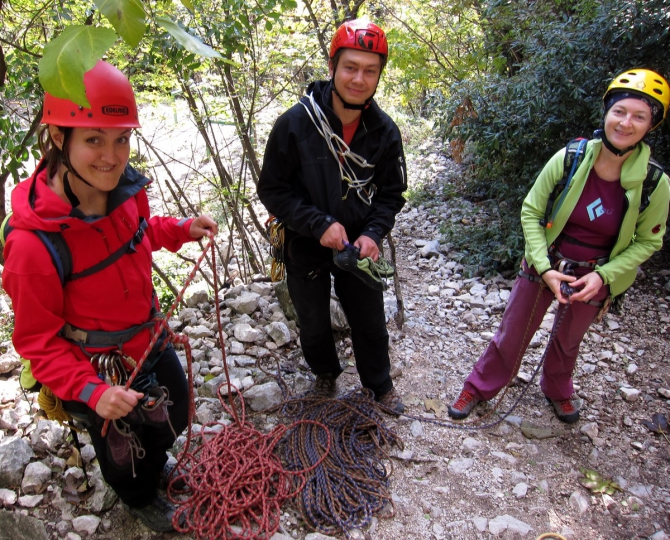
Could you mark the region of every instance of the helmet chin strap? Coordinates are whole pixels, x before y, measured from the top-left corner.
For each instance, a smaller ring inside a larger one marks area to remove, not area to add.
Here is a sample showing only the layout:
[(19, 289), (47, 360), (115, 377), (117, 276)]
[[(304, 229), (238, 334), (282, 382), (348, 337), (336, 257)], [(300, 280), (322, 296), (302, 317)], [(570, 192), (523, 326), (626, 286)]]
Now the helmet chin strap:
[(87, 185), (91, 187), (94, 187), (77, 172), (71, 164), (67, 150), (68, 142), (67, 137), (64, 141), (61, 160), (67, 169), (64, 174), (62, 179), (63, 183), (64, 192), (73, 208), (80, 205), (80, 201), (73, 191), (67, 174), (71, 173)]
[(623, 150), (616, 148), (607, 138), (605, 134), (604, 129), (598, 129), (593, 134), (594, 138), (600, 138), (606, 148), (616, 156), (621, 157), (638, 147), (639, 142)]

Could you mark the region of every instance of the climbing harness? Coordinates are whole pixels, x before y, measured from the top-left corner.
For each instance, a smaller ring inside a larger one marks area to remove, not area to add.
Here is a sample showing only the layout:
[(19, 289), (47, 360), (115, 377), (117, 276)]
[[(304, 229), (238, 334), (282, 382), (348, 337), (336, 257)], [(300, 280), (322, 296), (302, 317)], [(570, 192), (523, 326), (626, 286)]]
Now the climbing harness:
[(284, 224), (279, 219), (274, 216), (270, 216), (265, 222), (266, 232), (270, 246), (270, 255), (272, 259), (270, 274), (271, 282), (277, 282), (283, 280), (285, 276), (285, 264), (283, 251), (285, 236)]
[(311, 92), (306, 97), (311, 108), (301, 100), (300, 104), (304, 107), (309, 117), (319, 133), (325, 141), (339, 168), (341, 180), (347, 184), (347, 189), (341, 200), (346, 200), (351, 189), (355, 190), (357, 195), (366, 205), (370, 206), (377, 189), (375, 184), (371, 183), (374, 173), (373, 171), (368, 178), (358, 179), (352, 165), (363, 168), (374, 169), (375, 165), (368, 163), (366, 159), (351, 151), (349, 147), (342, 138), (335, 134), (324, 112), (316, 102)]

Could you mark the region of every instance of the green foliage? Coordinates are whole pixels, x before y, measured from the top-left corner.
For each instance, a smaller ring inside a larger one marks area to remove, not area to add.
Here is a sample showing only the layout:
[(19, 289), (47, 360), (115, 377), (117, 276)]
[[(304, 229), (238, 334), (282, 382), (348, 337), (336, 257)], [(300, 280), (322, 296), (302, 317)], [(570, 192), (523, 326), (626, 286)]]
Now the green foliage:
[(0, 88), (0, 142), (0, 178), (3, 182), (10, 177), (16, 183), (26, 175), (25, 164), (32, 157), (36, 159), (40, 156), (35, 147), (36, 137), (30, 134), (30, 126), (35, 114), (40, 110), (41, 96), (41, 89), (37, 81), (37, 58), (25, 52), (10, 49), (5, 56), (7, 68), (7, 74), (4, 86)]
[[(522, 244), (509, 234), (518, 226), (520, 206), (534, 179), (550, 156), (576, 136), (589, 137), (600, 122), (603, 94), (614, 75), (633, 66), (644, 66), (666, 75), (670, 72), (667, 50), (670, 45), (670, 3), (666, 0), (606, 0), (601, 3), (585, 0), (574, 2), (549, 1), (528, 3), (522, 0), (508, 2), (488, 1), (483, 3), (482, 18), (486, 38), (483, 46), (493, 58), (494, 73), (473, 74), (466, 80), (452, 84), (449, 95), (436, 90), (430, 97), (430, 105), (444, 137), (469, 142), (472, 152), (468, 192), (478, 198), (489, 198), (507, 203), (501, 210), (501, 226), (489, 236), (482, 236), (483, 259), (508, 260), (511, 269), (522, 255)], [(665, 161), (670, 157), (668, 125), (650, 138), (655, 144), (655, 158)], [(513, 256), (498, 258), (499, 253), (510, 250)]]
[[(198, 39), (181, 28), (179, 24), (166, 17), (157, 17), (155, 22), (169, 32), (182, 47), (191, 53), (205, 57), (214, 58), (221, 58), (221, 54), (203, 43)], [(197, 63), (194, 68), (200, 67)]]
[(480, 46), (482, 33), (478, 21), (478, 16), (470, 0), (456, 0), (447, 4), (433, 0), (412, 0), (407, 2), (397, 3), (386, 9), (384, 25), (390, 43), (389, 68), (385, 76), (386, 82), (401, 98), (401, 103), (417, 114), (423, 114), (425, 97), (437, 89), (467, 77), (469, 73), (485, 69), (488, 59), (481, 52)]
[(618, 484), (599, 473), (599, 472), (580, 467), (580, 470), (584, 476), (580, 480), (580, 484), (589, 489), (593, 494), (600, 493), (610, 495), (614, 495), (616, 491), (624, 491)]
[(506, 220), (502, 219), (500, 215), (492, 215), (494, 210), (479, 209), (479, 213), (455, 223), (447, 223), (439, 230), (444, 236), (444, 241), (452, 246), (452, 255), (465, 267), (464, 274), (468, 277), (496, 272), (505, 273), (518, 265), (519, 253), (523, 251), (524, 240), (520, 223), (512, 219)]
[(139, 0), (94, 0), (96, 5), (100, 11), (108, 20), (112, 25), (118, 34), (130, 47), (136, 47), (140, 42), (146, 29), (145, 14), (144, 8)]
[[(174, 255), (161, 252), (154, 254), (154, 259), (162, 271), (177, 289), (181, 287), (186, 271), (184, 264), (179, 262)], [(167, 313), (176, 299), (175, 295), (166, 282), (156, 272), (152, 272), (152, 277), (153, 285), (159, 302), (160, 308), (162, 313)]]
[[(65, 98), (84, 106), (90, 106), (85, 95), (83, 83), (84, 73), (90, 69), (116, 41), (118, 34), (129, 47), (134, 48), (138, 46), (145, 34), (146, 26), (144, 8), (140, 0), (95, 0), (95, 4), (115, 30), (102, 26), (92, 26), (93, 12), (89, 12), (85, 23), (66, 26), (60, 35), (50, 42), (45, 48), (45, 55), (39, 65), (40, 81), (45, 90), (58, 97)], [(169, 32), (182, 47), (191, 52), (204, 57), (220, 57), (219, 53), (182, 28), (177, 22), (166, 16), (156, 16), (154, 22)], [(193, 4), (189, 1), (187, 6), (193, 8)]]
[(41, 85), (51, 94), (56, 97), (69, 100), (86, 107), (90, 107), (86, 94), (83, 79), (85, 73), (92, 69), (105, 52), (113, 45), (117, 38), (116, 32), (108, 28), (88, 26), (75, 25), (66, 27), (60, 35), (44, 47), (44, 55), (39, 63), (39, 76)]

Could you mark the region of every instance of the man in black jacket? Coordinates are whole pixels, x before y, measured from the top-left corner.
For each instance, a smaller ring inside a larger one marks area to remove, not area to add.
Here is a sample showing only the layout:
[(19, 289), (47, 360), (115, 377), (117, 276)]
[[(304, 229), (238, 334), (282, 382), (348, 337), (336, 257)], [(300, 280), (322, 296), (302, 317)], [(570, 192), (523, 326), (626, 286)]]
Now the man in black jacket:
[(331, 80), (311, 83), (304, 98), (277, 119), (268, 140), (257, 193), (269, 212), (285, 224), (284, 256), (289, 291), (298, 315), (303, 353), (316, 378), (315, 391), (324, 397), (333, 397), (336, 393), (335, 381), (342, 371), (337, 354), (330, 319), (331, 272), (334, 277), (335, 290), (349, 322), (358, 372), (363, 386), (372, 390), (377, 400), (398, 413), (404, 412), (404, 407), (390, 377), (390, 361), (382, 290), (371, 287), (353, 273), (343, 271), (333, 263), (333, 254), (346, 249), (377, 262), (379, 255), (379, 245), (395, 224), (395, 217), (405, 203), (402, 193), (407, 188), (405, 163), (400, 133), (396, 125), (372, 99), (387, 59), (388, 46), (384, 32), (375, 24), (358, 20), (344, 23), (336, 32), (331, 43), (329, 67)]

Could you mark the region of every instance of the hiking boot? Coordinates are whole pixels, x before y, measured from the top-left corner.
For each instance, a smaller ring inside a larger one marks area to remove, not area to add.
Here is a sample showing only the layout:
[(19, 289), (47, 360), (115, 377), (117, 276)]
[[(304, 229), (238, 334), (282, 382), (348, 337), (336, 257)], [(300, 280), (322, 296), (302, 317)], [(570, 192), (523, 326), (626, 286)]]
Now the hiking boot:
[(170, 532), (174, 531), (172, 523), (172, 518), (176, 509), (171, 503), (156, 493), (153, 500), (148, 505), (141, 507), (130, 507), (123, 502), (124, 509), (132, 515), (136, 517), (148, 527), (153, 530), (161, 532)]
[(548, 402), (552, 404), (556, 415), (559, 420), (565, 423), (570, 424), (576, 423), (579, 419), (579, 406), (576, 407), (572, 399), (558, 400), (553, 400), (545, 396)]
[(312, 388), (311, 393), (313, 396), (325, 399), (331, 399), (335, 398), (337, 393), (336, 382), (336, 378), (330, 373), (324, 373), (322, 374), (317, 374), (315, 382)]
[(381, 257), (375, 262), (369, 256), (359, 260), (356, 252), (351, 249), (344, 249), (343, 251), (335, 253), (333, 260), (335, 265), (339, 268), (351, 273), (360, 279), (368, 286), (376, 290), (385, 291), (387, 288), (386, 279), (392, 277), (395, 273), (394, 267), (385, 259)]
[(455, 420), (461, 420), (467, 418), (479, 401), (471, 392), (464, 388), (463, 388), (459, 396), (448, 408), (448, 415)]
[(391, 390), (375, 399), (383, 406), (393, 411), (398, 415), (404, 413), (405, 408), (400, 395), (396, 391), (393, 387)]
[(175, 479), (172, 483), (172, 489), (179, 491), (184, 490), (187, 486), (185, 479), (182, 477), (177, 478), (177, 476), (185, 474), (187, 472), (181, 469), (176, 470), (176, 463), (167, 461), (159, 476), (158, 488), (161, 489), (166, 490), (170, 484), (170, 480)]

